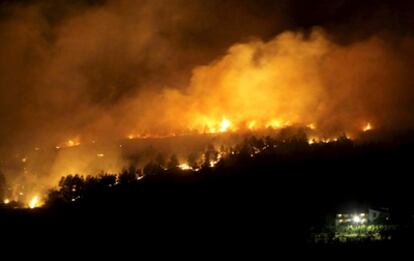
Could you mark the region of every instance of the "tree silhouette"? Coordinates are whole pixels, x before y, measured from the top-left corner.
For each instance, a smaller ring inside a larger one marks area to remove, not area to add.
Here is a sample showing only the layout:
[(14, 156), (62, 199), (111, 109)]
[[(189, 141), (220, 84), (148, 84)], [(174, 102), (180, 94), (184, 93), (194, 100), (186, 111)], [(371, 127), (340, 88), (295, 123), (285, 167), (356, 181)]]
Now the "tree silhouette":
[(0, 199), (3, 199), (6, 195), (7, 188), (6, 181), (5, 177), (1, 171), (0, 172)]
[(190, 153), (188, 157), (188, 165), (192, 168), (194, 169), (199, 167), (198, 158), (199, 158), (196, 153), (192, 152), (194, 153)]
[(157, 175), (164, 172), (164, 171), (160, 166), (160, 165), (151, 161), (145, 165), (144, 170), (143, 168), (144, 175), (152, 176)]
[(218, 159), (219, 152), (210, 144), (211, 145), (208, 145), (206, 150), (204, 153), (204, 161), (202, 167), (209, 167), (211, 161), (217, 161)]
[(158, 164), (161, 168), (165, 168), (167, 164), (166, 165), (166, 161), (164, 155), (162, 153), (158, 153), (157, 158), (156, 156), (155, 163)]
[(171, 156), (168, 162), (167, 167), (169, 169), (176, 169), (178, 167), (179, 163), (177, 156), (174, 154), (172, 155)]
[(79, 199), (82, 198), (85, 186), (85, 181), (83, 177), (78, 175), (68, 175), (70, 176), (62, 177), (59, 183), (60, 198), (64, 201), (67, 202), (71, 202)]
[(130, 167), (129, 170), (123, 170), (119, 176), (118, 175), (118, 180), (121, 185), (124, 185), (131, 184), (137, 181), (137, 173), (135, 168), (134, 167)]

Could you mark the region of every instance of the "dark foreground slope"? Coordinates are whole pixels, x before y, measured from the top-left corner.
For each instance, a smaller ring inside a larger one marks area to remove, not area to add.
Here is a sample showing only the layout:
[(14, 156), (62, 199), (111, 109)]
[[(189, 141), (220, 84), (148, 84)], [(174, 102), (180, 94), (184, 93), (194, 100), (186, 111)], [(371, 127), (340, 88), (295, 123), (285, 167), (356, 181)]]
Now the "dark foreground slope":
[[(412, 179), (413, 153), (414, 144), (409, 141), (388, 143), (373, 143), (357, 144), (345, 139), (336, 142), (310, 145), (304, 141), (296, 139), (282, 142), (248, 141), (241, 145), (234, 154), (223, 160), (213, 168), (205, 167), (198, 171), (183, 171), (177, 168), (168, 170), (152, 166), (151, 172), (142, 179), (137, 180), (134, 172), (124, 172), (117, 182), (109, 177), (93, 179), (63, 180), (59, 189), (50, 193), (47, 207), (32, 210), (22, 209), (2, 209), (0, 213), (3, 231), (37, 234), (52, 233), (54, 238), (72, 238), (83, 239), (96, 236), (110, 240), (119, 240), (125, 235), (132, 236), (132, 242), (148, 239), (155, 244), (174, 243), (192, 244), (205, 241), (216, 244), (237, 243), (241, 246), (258, 245), (269, 250), (285, 245), (312, 250), (320, 249), (340, 251), (349, 249), (382, 251), (388, 248), (400, 248), (412, 245), (413, 232), (414, 194)], [(352, 207), (388, 207), (393, 215), (393, 221), (399, 228), (391, 240), (384, 242), (358, 242), (350, 244), (338, 244), (318, 245), (313, 242), (311, 234), (332, 224), (332, 218), (343, 206)], [(251, 153), (257, 144), (264, 145), (258, 154)], [(71, 182), (76, 182), (77, 190), (71, 194)], [(107, 236), (116, 233), (117, 237)]]

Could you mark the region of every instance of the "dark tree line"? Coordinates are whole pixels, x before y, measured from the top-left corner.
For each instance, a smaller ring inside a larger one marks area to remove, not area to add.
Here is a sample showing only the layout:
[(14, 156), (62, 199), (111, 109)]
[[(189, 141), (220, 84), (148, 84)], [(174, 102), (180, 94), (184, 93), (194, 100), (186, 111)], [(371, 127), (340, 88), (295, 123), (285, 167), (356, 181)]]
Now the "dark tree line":
[[(146, 164), (142, 170), (132, 166), (118, 174), (102, 173), (96, 176), (69, 175), (61, 178), (57, 189), (52, 190), (48, 196), (48, 204), (79, 204), (85, 201), (91, 201), (109, 197), (113, 193), (117, 193), (123, 190), (129, 190), (133, 187), (144, 191), (148, 181), (174, 182), (188, 176), (190, 173), (196, 179), (212, 179), (229, 174), (236, 176), (238, 171), (241, 177), (246, 171), (252, 168), (261, 171), (270, 164), (269, 169), (276, 167), (278, 163), (287, 163), (292, 160), (294, 161), (317, 154), (319, 157), (323, 155), (333, 155), (332, 151), (344, 152), (354, 147), (353, 143), (344, 136), (335, 142), (327, 144), (319, 144), (309, 145), (306, 136), (299, 135), (292, 138), (282, 140), (270, 137), (259, 138), (254, 136), (248, 137), (241, 143), (233, 147), (226, 148), (222, 146), (219, 151), (213, 145), (208, 145), (202, 153), (191, 153), (188, 157), (188, 165), (193, 169), (183, 170), (179, 168), (179, 161), (176, 155), (172, 155), (168, 158), (160, 153), (153, 160)], [(213, 167), (211, 161), (215, 163)]]

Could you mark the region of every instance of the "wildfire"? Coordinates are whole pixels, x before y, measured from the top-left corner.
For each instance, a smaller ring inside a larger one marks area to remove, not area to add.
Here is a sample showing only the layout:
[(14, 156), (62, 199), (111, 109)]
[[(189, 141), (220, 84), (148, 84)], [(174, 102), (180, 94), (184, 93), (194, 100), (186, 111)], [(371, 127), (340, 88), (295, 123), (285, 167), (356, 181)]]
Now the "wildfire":
[(209, 165), (209, 166), (213, 168), (214, 167), (218, 164), (216, 163), (219, 163), (222, 158), (222, 155), (223, 154), (219, 153), (216, 160), (210, 160)]
[[(132, 112), (132, 129), (122, 129), (122, 136), (132, 139), (147, 137), (156, 137), (173, 131), (176, 135), (236, 132), (246, 130), (254, 130), (281, 129), (294, 126), (302, 127), (306, 131), (332, 136), (345, 132), (355, 135), (363, 130), (367, 131), (372, 129), (372, 125), (365, 126), (359, 125), (367, 121), (380, 122), (376, 115), (369, 115), (363, 109), (354, 111), (352, 101), (346, 98), (351, 95), (362, 95), (364, 82), (356, 82), (353, 86), (334, 77), (332, 72), (345, 74), (345, 79), (358, 79), (359, 72), (366, 72), (365, 63), (342, 72), (342, 66), (338, 66), (343, 59), (342, 47), (331, 43), (322, 30), (314, 29), (309, 37), (300, 33), (286, 32), (268, 42), (258, 41), (237, 44), (231, 47), (224, 56), (208, 64), (195, 67), (188, 85), (181, 89), (167, 88), (157, 94), (142, 95), (146, 100), (133, 99), (127, 108), (136, 108), (146, 116), (138, 119)], [(358, 56), (362, 53), (361, 46), (354, 46), (351, 51)], [(332, 117), (338, 114), (337, 102), (343, 102), (340, 117)], [(332, 83), (340, 90), (333, 96), (331, 92)], [(157, 111), (153, 112), (154, 104), (157, 104)], [(359, 121), (355, 123), (355, 119), (362, 119), (364, 122)], [(325, 59), (331, 55), (333, 59)]]
[(268, 128), (275, 129), (279, 129), (281, 128), (290, 126), (292, 124), (288, 121), (284, 121), (277, 119), (273, 119), (271, 120), (265, 124), (265, 127)]
[(73, 147), (81, 145), (80, 138), (81, 137), (75, 137), (70, 139), (69, 139), (63, 142), (56, 146), (55, 147), (56, 150), (60, 150), (62, 148), (69, 147)]
[(79, 138), (74, 138), (76, 139), (71, 139), (67, 141), (66, 145), (69, 147), (79, 146), (80, 144)]
[(177, 166), (182, 170), (192, 170), (191, 166), (190, 166), (186, 163), (182, 163)]
[(222, 133), (227, 131), (231, 126), (232, 125), (230, 120), (229, 120), (225, 118), (223, 118), (222, 122), (220, 124), (220, 132), (222, 132)]
[(362, 128), (363, 132), (365, 132), (369, 131), (373, 129), (373, 125), (372, 127), (371, 123), (368, 122), (363, 128), (363, 130)]
[(29, 202), (28, 205), (29, 208), (32, 209), (40, 207), (43, 203), (41, 201), (40, 197), (37, 195), (36, 195), (32, 197)]
[(247, 129), (254, 130), (256, 126), (256, 121), (252, 120), (254, 121), (250, 121), (247, 126), (249, 128)]
[[(313, 136), (308, 138), (308, 143), (309, 145), (321, 143), (326, 143), (324, 144), (336, 142), (340, 139), (337, 137), (315, 137)], [(348, 135), (347, 137), (346, 135), (345, 138), (349, 139)]]

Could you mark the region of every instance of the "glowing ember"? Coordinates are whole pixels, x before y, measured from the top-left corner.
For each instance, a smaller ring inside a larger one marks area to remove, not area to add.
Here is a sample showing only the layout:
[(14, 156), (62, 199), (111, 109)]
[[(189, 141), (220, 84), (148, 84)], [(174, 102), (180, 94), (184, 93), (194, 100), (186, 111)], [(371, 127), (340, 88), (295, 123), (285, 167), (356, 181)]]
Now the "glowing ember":
[(79, 146), (80, 144), (80, 138), (78, 137), (74, 137), (76, 138), (70, 139), (64, 144), (66, 147), (70, 147)]
[(368, 123), (363, 127), (362, 131), (363, 129), (363, 132), (366, 132), (372, 130), (373, 128), (371, 124), (372, 123)]
[(57, 150), (60, 150), (62, 148), (73, 147), (81, 145), (80, 139), (81, 138), (77, 136), (77, 137), (72, 138), (67, 140), (67, 141), (62, 142), (59, 144), (55, 146), (56, 151)]
[(247, 127), (249, 127), (247, 128), (251, 130), (255, 129), (256, 123), (256, 121), (251, 121), (249, 122)]
[(7, 199), (4, 199), (3, 203), (7, 205), (8, 204), (10, 203), (10, 199), (6, 198)]

